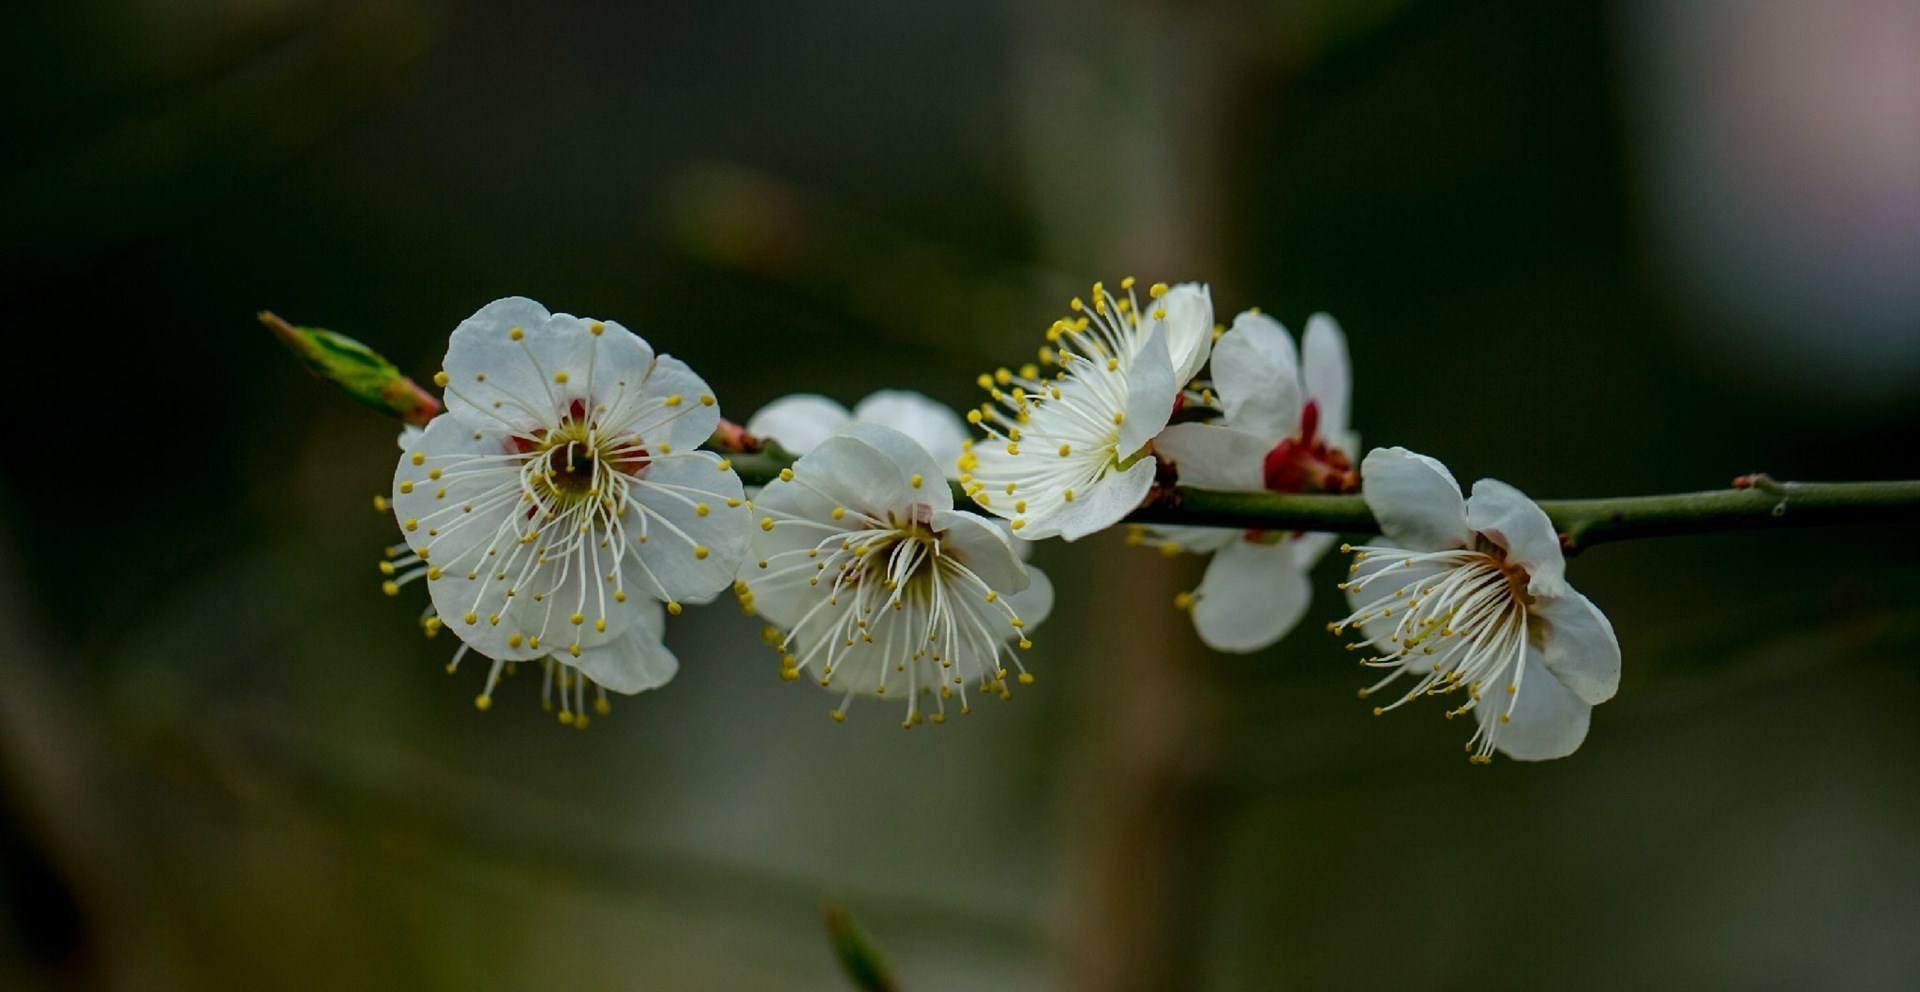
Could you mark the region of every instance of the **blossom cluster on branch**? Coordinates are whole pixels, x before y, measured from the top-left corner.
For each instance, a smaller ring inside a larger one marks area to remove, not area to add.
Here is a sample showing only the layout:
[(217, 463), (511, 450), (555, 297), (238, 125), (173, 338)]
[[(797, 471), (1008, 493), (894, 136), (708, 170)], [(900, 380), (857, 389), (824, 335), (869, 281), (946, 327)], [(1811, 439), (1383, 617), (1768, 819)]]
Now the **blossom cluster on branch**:
[[(849, 408), (813, 393), (784, 397), (733, 427), (705, 379), (620, 324), (552, 312), (523, 297), (494, 301), (455, 328), (439, 375), (446, 410), (403, 432), (388, 507), (403, 536), (381, 564), (389, 595), (416, 581), (429, 591), (422, 628), (458, 638), (449, 671), (478, 654), (487, 670), (475, 704), (486, 710), (502, 680), (525, 664), (541, 671), (542, 701), (574, 727), (609, 709), (608, 695), (664, 686), (679, 668), (663, 637), (668, 617), (729, 591), (763, 620), (783, 678), (810, 680), (840, 698), (831, 715), (842, 721), (855, 698), (897, 701), (905, 726), (943, 722), (981, 693), (1005, 697), (1034, 679), (1022, 660), (1054, 605), (1051, 581), (1027, 561), (1032, 540), (1081, 538), (1116, 526), (1154, 493), (1176, 485), (1245, 493), (1360, 494), (1384, 533), (1349, 550), (1348, 615), (1330, 626), (1377, 676), (1358, 692), (1381, 714), (1429, 696), (1448, 697), (1447, 717), (1473, 715), (1470, 757), (1556, 758), (1584, 740), (1591, 707), (1613, 695), (1620, 653), (1606, 616), (1567, 584), (1559, 535), (1541, 508), (1507, 484), (1482, 479), (1467, 497), (1439, 461), (1395, 447), (1361, 453), (1350, 423), (1351, 375), (1343, 332), (1326, 314), (1311, 317), (1299, 344), (1278, 320), (1252, 309), (1219, 327), (1207, 286), (1155, 284), (1141, 292), (1131, 278), (1112, 289), (1098, 283), (1048, 327), (1036, 361), (979, 376), (987, 400), (962, 416), (916, 393), (888, 389)], [(1308, 572), (1337, 539), (1329, 533), (1155, 524), (1127, 526), (1128, 542), (1169, 554), (1211, 555), (1200, 586), (1177, 597), (1203, 642), (1221, 651), (1248, 652), (1273, 644), (1301, 622), (1312, 598)], [(757, 488), (745, 486), (729, 459), (769, 443), (797, 457)]]

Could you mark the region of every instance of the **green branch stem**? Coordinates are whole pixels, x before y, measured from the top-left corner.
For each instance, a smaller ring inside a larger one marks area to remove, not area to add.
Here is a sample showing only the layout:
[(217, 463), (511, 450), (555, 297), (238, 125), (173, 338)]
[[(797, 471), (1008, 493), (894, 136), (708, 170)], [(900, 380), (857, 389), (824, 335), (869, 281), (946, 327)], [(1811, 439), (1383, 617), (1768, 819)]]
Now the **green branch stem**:
[[(1856, 523), (1920, 522), (1920, 481), (1852, 482), (1780, 482), (1763, 475), (1741, 477), (1734, 488), (1662, 495), (1539, 501), (1570, 552), (1613, 541), (1659, 536)], [(1126, 522), (1266, 530), (1321, 531), (1355, 534), (1378, 533), (1379, 526), (1361, 496), (1233, 492), (1176, 487), (1155, 490), (1144, 505), (1126, 518)], [(728, 455), (743, 481), (750, 485), (766, 485), (794, 460), (784, 451), (771, 447), (757, 453)], [(956, 486), (956, 504), (972, 505)]]

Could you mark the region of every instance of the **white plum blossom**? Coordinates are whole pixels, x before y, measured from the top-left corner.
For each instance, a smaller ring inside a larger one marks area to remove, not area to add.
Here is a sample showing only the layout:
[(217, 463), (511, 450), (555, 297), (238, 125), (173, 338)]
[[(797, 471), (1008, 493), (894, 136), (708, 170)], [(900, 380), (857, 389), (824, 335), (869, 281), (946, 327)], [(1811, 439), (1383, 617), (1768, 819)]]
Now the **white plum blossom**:
[[(1344, 493), (1358, 485), (1352, 462), (1358, 439), (1348, 428), (1351, 375), (1344, 336), (1331, 317), (1319, 313), (1310, 318), (1299, 353), (1289, 332), (1275, 319), (1253, 310), (1241, 313), (1213, 347), (1211, 380), (1223, 413), (1222, 424), (1186, 423), (1170, 426), (1153, 441), (1157, 457), (1173, 465), (1180, 485), (1213, 490), (1291, 493)], [(1176, 603), (1189, 610), (1201, 641), (1217, 650), (1248, 653), (1278, 641), (1304, 617), (1312, 594), (1306, 573), (1333, 543), (1330, 534), (1191, 527), (1141, 528), (1129, 536), (1137, 543), (1215, 554), (1198, 588), (1177, 598)]]
[(544, 658), (574, 671), (547, 674), (562, 692), (563, 713), (579, 711), (587, 682), (625, 694), (655, 687), (672, 678), (678, 664), (660, 643), (662, 612), (679, 614), (682, 603), (706, 601), (730, 584), (749, 544), (750, 517), (739, 479), (725, 460), (695, 448), (714, 431), (720, 412), (707, 384), (678, 359), (656, 355), (647, 342), (618, 324), (551, 313), (530, 299), (508, 298), (489, 304), (455, 328), (438, 382), (446, 391), (447, 410), (409, 441), (395, 471), (391, 504), (406, 544), (387, 566), (398, 573), (388, 590), (419, 577), (426, 581), (435, 611), (428, 629), (441, 624), (493, 663), (476, 705), (486, 709), (505, 664)]
[(1072, 314), (1053, 323), (1040, 357), (1061, 370), (1047, 379), (1035, 365), (980, 377), (992, 400), (967, 415), (989, 435), (961, 458), (962, 482), (975, 502), (987, 511), (1009, 520), (1022, 537), (1076, 539), (1113, 525), (1143, 501), (1155, 479), (1150, 443), (1170, 421), (1183, 387), (1205, 364), (1213, 338), (1211, 297), (1203, 284), (1152, 285), (1148, 307), (1143, 313), (1130, 278), (1122, 281), (1120, 297), (1095, 283), (1091, 307), (1076, 297), (1070, 305)]
[(1376, 715), (1426, 695), (1462, 694), (1465, 698), (1447, 717), (1473, 713), (1479, 727), (1466, 746), (1475, 763), (1487, 763), (1496, 749), (1522, 761), (1571, 755), (1586, 737), (1592, 707), (1614, 696), (1622, 658), (1611, 624), (1596, 606), (1566, 583), (1563, 552), (1554, 526), (1540, 507), (1508, 484), (1486, 478), (1476, 483), (1468, 500), (1442, 463), (1400, 448), (1371, 450), (1362, 464), (1363, 495), (1384, 532), (1381, 542), (1356, 548), (1350, 579), (1344, 583), (1354, 613), (1330, 627), (1337, 633), (1355, 627), (1378, 653), (1362, 664), (1388, 670), (1386, 676), (1360, 693), (1363, 698), (1384, 691), (1403, 676), (1413, 684), (1374, 711)]
[(855, 423), (883, 425), (903, 433), (926, 449), (943, 469), (943, 478), (957, 478), (957, 464), (969, 439), (965, 425), (953, 410), (919, 393), (905, 390), (880, 390), (861, 400), (851, 411), (834, 400), (817, 394), (803, 393), (781, 397), (761, 408), (746, 424), (747, 431), (754, 436), (773, 439), (793, 455), (803, 455), (834, 434)]
[(967, 713), (967, 686), (1008, 697), (1008, 664), (1019, 671), (1018, 682), (1031, 683), (1017, 652), (1032, 645), (1027, 634), (1049, 614), (1054, 594), (1044, 574), (1023, 564), (1000, 525), (953, 508), (953, 496), (932, 456), (910, 437), (883, 426), (855, 423), (820, 443), (762, 490), (753, 506), (760, 523), (739, 590), (742, 602), (774, 624), (767, 637), (779, 653), (783, 678), (809, 677), (844, 697), (832, 716), (840, 721), (855, 695), (905, 701), (907, 727), (923, 719), (922, 696), (933, 696), (932, 722), (944, 723), (948, 700), (958, 694), (960, 712)]

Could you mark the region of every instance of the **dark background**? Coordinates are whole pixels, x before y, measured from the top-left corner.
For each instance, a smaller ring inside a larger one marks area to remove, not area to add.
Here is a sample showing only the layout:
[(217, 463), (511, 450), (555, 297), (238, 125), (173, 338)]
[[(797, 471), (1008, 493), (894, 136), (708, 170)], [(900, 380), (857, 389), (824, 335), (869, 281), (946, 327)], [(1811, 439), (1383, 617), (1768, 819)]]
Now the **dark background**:
[(1625, 652), (1624, 686), (1570, 760), (1470, 768), (1437, 705), (1368, 718), (1350, 660), (1318, 627), (1336, 614), (1333, 562), (1308, 624), (1258, 656), (1209, 655), (1168, 603), (1199, 571), (1103, 537), (1039, 550), (1062, 595), (1033, 652), (1039, 684), (956, 725), (907, 733), (873, 705), (835, 727), (825, 694), (781, 681), (753, 623), (724, 601), (671, 625), (681, 676), (577, 733), (538, 711), (532, 686), (509, 684), (485, 717), (470, 706), (480, 675), (441, 673), (452, 645), (414, 635), (419, 596), (381, 597), (373, 564), (394, 529), (368, 502), (390, 479), (394, 428), (305, 377), (252, 320), (260, 307), (363, 337), (424, 380), (458, 320), (502, 294), (625, 322), (704, 373), (736, 420), (781, 393), (908, 387), (963, 406), (978, 370), (1024, 360), (1063, 301), (1093, 279), (1209, 280), (1220, 318), (1257, 304), (1296, 328), (1325, 308), (1351, 337), (1358, 430), (1551, 498), (1712, 488), (1750, 470), (1796, 479), (1920, 477), (1920, 9), (1907, 2), (1568, 5), (1507, 2), (607, 5), (89, 0), (17, 10), (6, 31), (0, 221), (13, 446), (0, 479), (0, 984), (22, 988), (840, 988), (817, 918), (822, 897), (844, 899), (893, 959), (906, 988), (1898, 987), (1920, 966), (1920, 530), (1911, 525), (1663, 539), (1594, 549), (1570, 575), (1613, 619)]

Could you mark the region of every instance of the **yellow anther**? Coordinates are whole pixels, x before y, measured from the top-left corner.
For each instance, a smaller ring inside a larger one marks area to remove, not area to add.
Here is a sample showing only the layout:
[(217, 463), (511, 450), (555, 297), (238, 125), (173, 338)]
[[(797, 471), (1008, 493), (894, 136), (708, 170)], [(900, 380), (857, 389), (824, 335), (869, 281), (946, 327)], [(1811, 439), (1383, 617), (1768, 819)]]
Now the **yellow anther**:
[(558, 384), (566, 384), (569, 380), (569, 375), (565, 370), (557, 371), (554, 375), (554, 381)]
[(716, 470), (723, 473), (731, 470), (731, 464), (730, 460), (724, 458), (716, 463)]
[(781, 482), (790, 482), (794, 478), (794, 474), (790, 468), (782, 468), (778, 476)]
[(1071, 446), (1068, 444), (1062, 443), (1057, 450), (1058, 457), (1068, 457), (1071, 453)]
[(844, 507), (835, 507), (831, 512), (830, 516), (833, 520), (838, 521), (844, 518), (846, 511)]
[(517, 649), (523, 641), (522, 635), (516, 632), (509, 635), (507, 643), (510, 648)]
[(410, 480), (402, 480), (397, 487), (399, 493), (404, 494), (409, 494), (413, 492), (414, 488), (414, 483)]
[(579, 625), (583, 623), (585, 619), (584, 614), (576, 612), (569, 616), (569, 622), (575, 625)]
[(519, 327), (514, 327), (509, 330), (510, 341), (521, 341), (524, 337), (523, 329)]
[(382, 592), (388, 596), (394, 596), (398, 595), (399, 587), (397, 583), (391, 580), (382, 582), (381, 586)]
[(1116, 411), (1112, 416), (1112, 422), (1117, 426), (1124, 424), (1125, 418), (1124, 412)]
[(475, 698), (474, 703), (476, 709), (482, 712), (485, 712), (490, 709), (492, 702), (490, 696), (486, 695), (480, 695)]
[(1026, 521), (1021, 518), (1015, 518), (1010, 525), (1012, 530), (1017, 531), (1024, 528)]
[(1063, 497), (1066, 502), (1073, 502), (1075, 499), (1075, 494), (1073, 489), (1069, 488), (1063, 491)]
[(387, 512), (390, 508), (390, 502), (382, 495), (377, 494), (372, 497), (372, 505), (377, 512)]
[(403, 524), (403, 528), (408, 531), (417, 531), (419, 523), (416, 518), (408, 518)]
[(1017, 677), (1019, 682), (1023, 685), (1031, 685), (1034, 681), (1034, 677), (1031, 673), (1022, 671)]
[(573, 657), (579, 657), (581, 654), (581, 646), (577, 643), (569, 645), (569, 654)]
[(1182, 591), (1175, 595), (1173, 601), (1175, 608), (1181, 610), (1186, 610), (1191, 609), (1195, 602), (1195, 597), (1191, 591)]
[(710, 506), (704, 502), (698, 502), (693, 506), (697, 517), (707, 517), (710, 513)]
[(670, 408), (680, 406), (684, 400), (682, 394), (673, 394), (664, 398), (663, 405)]
[(729, 497), (726, 501), (726, 505), (730, 508), (736, 508), (742, 505), (741, 499)]
[(604, 333), (605, 327), (604, 323), (598, 321), (594, 321), (589, 324), (590, 333), (595, 336), (600, 336)]
[(760, 522), (760, 529), (764, 532), (769, 532), (774, 529), (775, 523), (774, 519), (770, 517), (763, 517)]
[(704, 560), (709, 557), (709, 549), (703, 545), (695, 545), (692, 550), (693, 557), (697, 560)]
[(415, 452), (410, 456), (410, 460), (413, 465), (418, 466), (423, 465), (426, 459), (425, 453)]
[(965, 417), (970, 424), (976, 425), (980, 424), (984, 418), (978, 409), (970, 409)]
[(683, 612), (683, 608), (679, 602), (675, 601), (668, 601), (666, 605), (667, 612), (671, 615), (678, 616)]
[(442, 572), (440, 568), (436, 567), (430, 567), (427, 573), (427, 577), (430, 581), (437, 580), (442, 577)]
[(1168, 284), (1161, 282), (1156, 282), (1149, 287), (1149, 297), (1157, 300), (1166, 294), (1169, 290)]
[(845, 723), (845, 714), (838, 710), (832, 710), (829, 715), (836, 723)]
[(616, 602), (624, 603), (626, 601), (627, 597), (623, 590), (616, 589), (613, 595)]
[(911, 487), (917, 489), (922, 487), (923, 483), (923, 478), (921, 474), (916, 473), (911, 476), (909, 480)]

